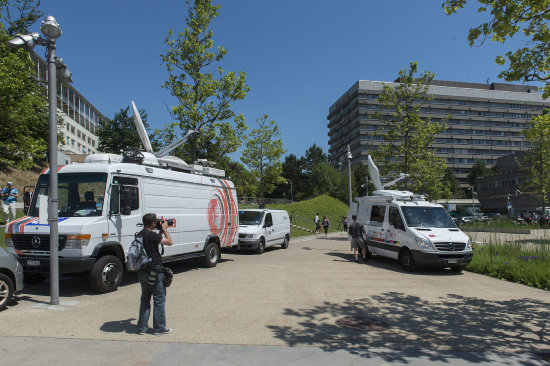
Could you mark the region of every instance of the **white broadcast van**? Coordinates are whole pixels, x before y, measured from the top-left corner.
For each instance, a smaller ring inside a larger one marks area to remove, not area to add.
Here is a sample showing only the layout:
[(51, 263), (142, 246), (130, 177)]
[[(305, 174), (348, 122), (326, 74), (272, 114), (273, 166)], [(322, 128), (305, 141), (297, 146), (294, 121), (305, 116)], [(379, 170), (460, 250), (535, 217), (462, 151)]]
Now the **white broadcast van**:
[[(136, 233), (143, 229), (142, 216), (147, 213), (155, 213), (159, 219), (173, 219), (173, 225), (169, 228), (174, 244), (164, 248), (163, 262), (168, 262), (183, 259), (201, 257), (206, 267), (214, 267), (220, 259), (220, 248), (238, 245), (238, 215), (237, 198), (233, 183), (225, 179), (223, 170), (201, 165), (189, 165), (174, 156), (156, 156), (152, 153), (129, 150), (122, 155), (106, 154), (89, 155), (84, 163), (67, 165), (58, 167), (59, 273), (89, 272), (89, 280), (91, 287), (100, 292), (115, 291), (120, 284), (124, 273), (126, 253)], [(49, 229), (48, 223), (39, 223), (40, 197), (49, 195), (49, 169), (39, 176), (27, 216), (9, 223), (5, 230), (7, 249), (18, 256), (26, 275), (40, 279), (49, 271), (50, 256)], [(138, 113), (134, 105), (134, 117)]]
[(280, 244), (283, 249), (288, 248), (290, 237), (290, 220), (287, 211), (281, 210), (259, 209), (245, 209), (239, 211), (239, 237), (238, 241), (239, 249), (255, 250), (257, 254), (262, 254), (266, 247)]
[(383, 189), (405, 177), (405, 175), (383, 186), (380, 182), (378, 170), (369, 155), (369, 170), (370, 176), (377, 190), (373, 192), (371, 196), (357, 198), (357, 203), (352, 206), (349, 215), (356, 214), (360, 223), (364, 226), (366, 233), (366, 239), (369, 252), (373, 254), (396, 259), (405, 270), (412, 271), (418, 266), (423, 266), (443, 268), (448, 267), (455, 271), (460, 272), (472, 259), (472, 250), (470, 238), (459, 229), (443, 206), (426, 201), (423, 196), (406, 191), (388, 190)]

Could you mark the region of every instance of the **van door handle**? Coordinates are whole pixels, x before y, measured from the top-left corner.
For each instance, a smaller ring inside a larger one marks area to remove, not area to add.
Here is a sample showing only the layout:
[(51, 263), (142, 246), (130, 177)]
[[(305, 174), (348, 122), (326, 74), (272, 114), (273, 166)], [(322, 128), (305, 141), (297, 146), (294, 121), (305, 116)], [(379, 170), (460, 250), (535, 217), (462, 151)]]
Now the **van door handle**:
[(143, 223), (137, 223), (136, 226), (141, 227), (143, 226)]

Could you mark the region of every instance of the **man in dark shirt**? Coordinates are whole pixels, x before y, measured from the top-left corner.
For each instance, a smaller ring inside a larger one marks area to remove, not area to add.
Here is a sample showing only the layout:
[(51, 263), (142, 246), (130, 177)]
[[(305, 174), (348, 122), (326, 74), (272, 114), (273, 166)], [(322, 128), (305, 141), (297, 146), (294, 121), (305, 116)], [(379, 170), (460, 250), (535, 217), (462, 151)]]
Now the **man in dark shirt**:
[(367, 261), (366, 256), (366, 245), (363, 240), (362, 236), (365, 231), (363, 226), (357, 221), (357, 215), (352, 215), (352, 222), (348, 229), (348, 233), (351, 237), (351, 248), (354, 250), (355, 262), (358, 263), (358, 247), (361, 246), (363, 257), (363, 261)]
[[(165, 310), (166, 294), (166, 289), (164, 285), (164, 274), (162, 264), (162, 257), (159, 251), (159, 244), (171, 246), (173, 242), (169, 232), (167, 230), (168, 226), (166, 222), (162, 223), (161, 231), (164, 236), (153, 231), (158, 221), (155, 214), (149, 213), (143, 216), (142, 221), (145, 228), (137, 235), (143, 237), (143, 245), (147, 254), (152, 260), (150, 269), (146, 271), (140, 271), (138, 274), (142, 290), (138, 324), (139, 334), (146, 334), (148, 329), (148, 322), (150, 314), (150, 301), (152, 295), (154, 304), (153, 321), (154, 334), (158, 335), (171, 333), (172, 329), (166, 328)], [(150, 284), (152, 276), (154, 284)]]

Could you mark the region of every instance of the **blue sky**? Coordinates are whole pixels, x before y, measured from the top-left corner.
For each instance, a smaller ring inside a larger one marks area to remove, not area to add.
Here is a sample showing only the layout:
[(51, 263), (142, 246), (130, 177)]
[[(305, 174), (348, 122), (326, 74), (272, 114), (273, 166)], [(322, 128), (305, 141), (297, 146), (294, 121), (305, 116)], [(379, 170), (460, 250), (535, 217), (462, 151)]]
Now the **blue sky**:
[[(287, 154), (303, 155), (306, 149), (315, 143), (328, 152), (328, 131), (326, 117), (330, 106), (358, 80), (394, 81), (400, 68), (406, 68), (411, 61), (418, 61), (420, 70), (428, 70), (436, 73), (436, 79), (473, 82), (502, 82), (497, 76), (501, 69), (494, 62), (494, 58), (519, 43), (496, 44), (488, 42), (481, 47), (469, 47), (466, 38), (468, 29), (485, 19), (471, 7), (453, 16), (446, 16), (441, 6), (442, 1), (375, 0), (284, 0), (272, 1), (250, 0), (221, 1), (220, 15), (212, 24), (215, 44), (228, 48), (228, 54), (221, 63), (225, 70), (244, 71), (251, 89), (245, 101), (234, 104), (235, 111), (244, 115), (249, 126), (254, 128), (256, 119), (267, 114), (278, 123)], [(187, 6), (184, 0), (105, 0), (85, 1), (63, 0), (41, 0), (41, 10), (47, 15), (53, 15), (60, 24), (63, 34), (58, 41), (57, 55), (64, 59), (73, 74), (74, 86), (108, 118), (132, 101), (148, 112), (150, 127), (159, 128), (172, 120), (167, 108), (177, 103), (162, 86), (168, 75), (160, 57), (167, 50), (164, 41), (169, 29), (179, 32), (185, 28)], [(39, 31), (37, 23), (32, 30)]]

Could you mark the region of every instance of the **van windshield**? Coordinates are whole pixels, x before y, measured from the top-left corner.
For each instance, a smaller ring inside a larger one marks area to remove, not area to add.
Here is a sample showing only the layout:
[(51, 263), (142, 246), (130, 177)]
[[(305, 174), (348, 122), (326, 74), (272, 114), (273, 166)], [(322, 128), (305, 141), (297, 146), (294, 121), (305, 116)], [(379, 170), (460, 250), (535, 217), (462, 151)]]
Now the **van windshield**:
[[(58, 175), (58, 217), (99, 216), (102, 214), (107, 177), (107, 173), (67, 173)], [(37, 217), (39, 214), (39, 195), (50, 195), (49, 174), (45, 174), (40, 176), (37, 184), (37, 188), (34, 192), (28, 215)]]
[(262, 220), (262, 216), (263, 212), (261, 211), (240, 211), (239, 214), (239, 225), (260, 225)]
[(442, 207), (401, 207), (404, 216), (408, 226), (411, 227), (419, 227), (442, 228), (456, 228), (456, 226), (445, 209)]

